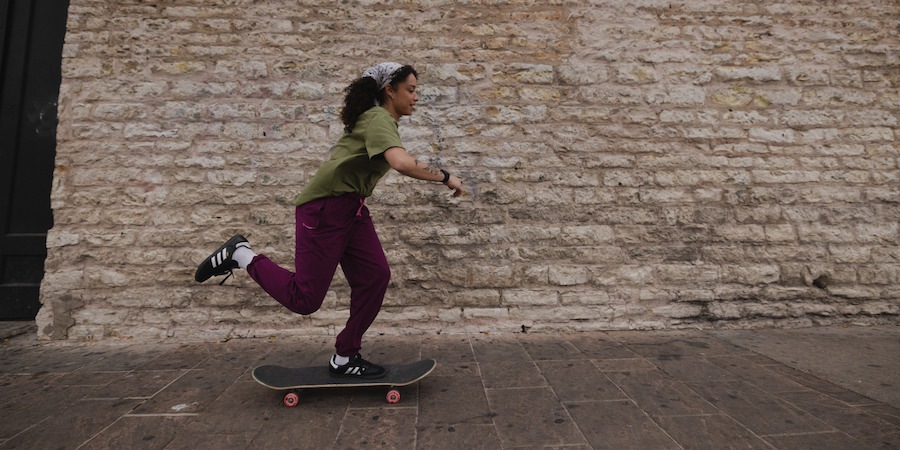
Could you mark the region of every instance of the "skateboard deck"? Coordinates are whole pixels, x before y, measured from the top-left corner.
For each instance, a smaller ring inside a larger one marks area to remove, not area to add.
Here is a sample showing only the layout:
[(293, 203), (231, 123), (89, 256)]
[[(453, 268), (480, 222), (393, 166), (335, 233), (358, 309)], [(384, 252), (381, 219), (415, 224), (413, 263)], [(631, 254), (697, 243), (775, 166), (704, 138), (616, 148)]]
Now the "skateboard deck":
[(295, 406), (299, 401), (298, 390), (307, 389), (353, 387), (390, 387), (387, 397), (389, 403), (398, 403), (401, 395), (395, 388), (409, 385), (420, 380), (432, 372), (436, 366), (436, 361), (431, 358), (412, 363), (400, 365), (384, 365), (386, 372), (384, 376), (379, 378), (359, 378), (335, 376), (331, 374), (326, 366), (292, 368), (274, 365), (264, 365), (255, 368), (252, 373), (253, 380), (270, 389), (295, 391), (286, 394), (283, 401), (285, 405), (290, 407)]

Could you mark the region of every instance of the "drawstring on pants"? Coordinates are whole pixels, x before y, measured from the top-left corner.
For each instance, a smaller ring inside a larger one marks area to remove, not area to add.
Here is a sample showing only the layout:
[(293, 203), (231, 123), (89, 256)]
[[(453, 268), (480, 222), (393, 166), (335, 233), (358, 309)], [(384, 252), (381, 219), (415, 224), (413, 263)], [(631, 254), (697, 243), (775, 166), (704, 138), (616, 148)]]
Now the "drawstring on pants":
[(359, 217), (361, 216), (361, 211), (362, 209), (365, 205), (365, 198), (360, 198), (359, 202), (359, 206), (357, 212), (356, 211), (356, 216)]

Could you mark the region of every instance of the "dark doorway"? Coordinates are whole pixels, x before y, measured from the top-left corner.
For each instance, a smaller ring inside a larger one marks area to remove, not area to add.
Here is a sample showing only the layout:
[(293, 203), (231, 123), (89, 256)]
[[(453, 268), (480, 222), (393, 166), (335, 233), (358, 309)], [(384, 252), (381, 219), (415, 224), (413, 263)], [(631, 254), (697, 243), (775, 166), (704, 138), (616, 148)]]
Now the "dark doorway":
[(61, 61), (69, 0), (0, 0), (0, 120), (0, 320), (32, 320), (38, 313), (40, 284), (43, 277), (47, 232), (53, 225), (50, 196), (56, 146), (57, 104), (61, 79)]

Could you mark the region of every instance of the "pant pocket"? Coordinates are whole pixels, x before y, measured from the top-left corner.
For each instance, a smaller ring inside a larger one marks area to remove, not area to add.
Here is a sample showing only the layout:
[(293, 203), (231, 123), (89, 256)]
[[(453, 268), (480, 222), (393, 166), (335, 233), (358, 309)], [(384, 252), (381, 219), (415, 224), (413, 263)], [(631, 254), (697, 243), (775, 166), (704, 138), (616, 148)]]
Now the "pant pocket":
[(300, 217), (301, 226), (308, 230), (313, 231), (318, 230), (322, 224), (322, 221), (327, 203), (327, 199), (319, 199), (301, 206)]

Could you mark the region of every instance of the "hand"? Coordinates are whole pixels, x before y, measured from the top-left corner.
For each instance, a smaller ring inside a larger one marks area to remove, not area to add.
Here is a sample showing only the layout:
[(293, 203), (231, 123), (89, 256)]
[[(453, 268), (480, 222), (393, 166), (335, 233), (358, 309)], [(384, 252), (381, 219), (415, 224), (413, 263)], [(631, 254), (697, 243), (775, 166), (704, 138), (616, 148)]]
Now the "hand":
[(453, 197), (458, 197), (466, 193), (463, 189), (461, 180), (457, 177), (452, 174), (445, 184), (449, 189), (454, 190)]

